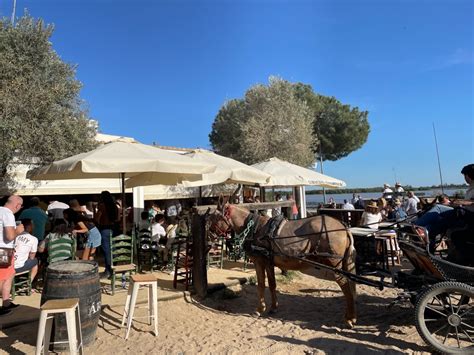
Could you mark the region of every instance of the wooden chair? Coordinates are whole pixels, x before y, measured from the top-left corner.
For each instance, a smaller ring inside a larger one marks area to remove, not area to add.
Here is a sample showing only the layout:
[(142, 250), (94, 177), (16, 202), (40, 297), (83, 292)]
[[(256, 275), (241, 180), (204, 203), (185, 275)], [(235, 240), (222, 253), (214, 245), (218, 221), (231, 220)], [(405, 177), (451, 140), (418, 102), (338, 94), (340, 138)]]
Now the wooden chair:
[(208, 252), (207, 259), (207, 266), (209, 267), (215, 265), (222, 269), (223, 267), (224, 260), (224, 256), (225, 238), (221, 237), (217, 240), (213, 241), (210, 242), (210, 248)]
[(148, 230), (144, 229), (142, 230), (136, 231), (137, 238), (136, 239), (136, 246), (137, 250), (136, 253), (137, 257), (138, 271), (142, 273), (143, 267), (149, 267), (152, 272), (154, 267), (153, 258), (152, 247), (151, 232)]
[(47, 245), (48, 255), (47, 260), (48, 264), (53, 263), (58, 261), (71, 260), (75, 260), (76, 248), (76, 240), (71, 234), (67, 234), (63, 239), (62, 237), (49, 241)]
[(31, 270), (28, 270), (23, 272), (15, 274), (12, 285), (11, 292), (11, 296), (12, 300), (14, 300), (17, 294), (21, 292), (25, 292), (29, 296), (31, 295), (32, 285), (31, 274)]
[(127, 273), (131, 274), (132, 272), (136, 272), (137, 267), (133, 262), (134, 248), (135, 248), (133, 235), (129, 236), (122, 234), (117, 236), (110, 238), (111, 251), (111, 267), (112, 271), (111, 280), (111, 287), (112, 295), (116, 294), (115, 293), (115, 287), (116, 275), (118, 274), (122, 276)]
[(81, 329), (79, 305), (79, 298), (72, 298), (70, 299), (58, 299), (46, 301), (41, 307), (40, 319), (38, 328), (36, 348), (36, 355), (44, 354), (48, 354), (53, 323), (54, 315), (60, 313), (64, 313), (66, 317), (67, 330), (68, 334), (68, 339), (70, 354), (83, 354), (82, 333)]
[(192, 283), (192, 272), (193, 264), (192, 247), (192, 243), (189, 238), (181, 239), (180, 237), (176, 242), (175, 240), (176, 253), (174, 258), (175, 266), (173, 282), (173, 286), (176, 290), (178, 283), (184, 283), (186, 291)]

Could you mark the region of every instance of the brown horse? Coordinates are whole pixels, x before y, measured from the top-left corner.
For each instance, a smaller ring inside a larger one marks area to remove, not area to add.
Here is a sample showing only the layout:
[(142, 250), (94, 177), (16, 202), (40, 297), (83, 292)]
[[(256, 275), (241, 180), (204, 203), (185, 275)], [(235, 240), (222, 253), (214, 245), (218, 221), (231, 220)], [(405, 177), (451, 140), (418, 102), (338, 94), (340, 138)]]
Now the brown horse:
[[(247, 254), (254, 263), (257, 276), (257, 283), (258, 301), (257, 314), (263, 313), (266, 308), (264, 296), (265, 286), (265, 273), (268, 278), (268, 282), (271, 295), (271, 306), (270, 311), (276, 311), (278, 304), (276, 294), (276, 286), (274, 266), (287, 270), (296, 270), (315, 269), (314, 265), (310, 264), (301, 259), (313, 261), (353, 273), (355, 272), (355, 252), (352, 235), (340, 221), (328, 216), (319, 216), (298, 220), (284, 221), (280, 224), (276, 236), (265, 235), (270, 217), (253, 214), (245, 208), (219, 201), (217, 209), (210, 216), (211, 230), (221, 234), (231, 229), (245, 240), (244, 245)], [(352, 327), (356, 321), (356, 288), (354, 282), (337, 273), (331, 271), (330, 276), (341, 288), (346, 300), (346, 307), (345, 320), (348, 326)]]

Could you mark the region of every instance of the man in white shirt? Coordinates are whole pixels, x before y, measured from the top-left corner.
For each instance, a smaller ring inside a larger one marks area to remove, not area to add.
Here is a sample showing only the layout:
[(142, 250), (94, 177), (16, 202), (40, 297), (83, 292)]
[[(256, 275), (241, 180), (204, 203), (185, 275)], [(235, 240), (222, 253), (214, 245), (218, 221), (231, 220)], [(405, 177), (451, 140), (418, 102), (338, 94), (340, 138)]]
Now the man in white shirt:
[(392, 199), (393, 191), (390, 186), (389, 184), (385, 183), (382, 197), (389, 200)]
[(348, 202), (347, 199), (344, 199), (344, 203), (342, 207), (342, 209), (349, 210), (353, 210), (355, 209), (354, 205)]
[(413, 192), (412, 191), (408, 191), (407, 195), (408, 197), (408, 199), (405, 206), (405, 212), (406, 212), (408, 216), (416, 214), (418, 210), (417, 205), (418, 203)]
[[(7, 249), (14, 249), (14, 241), (17, 236), (25, 230), (22, 224), (16, 226), (14, 214), (18, 212), (22, 207), (23, 201), (21, 197), (17, 195), (11, 195), (8, 199), (4, 206), (5, 207), (0, 207), (0, 248)], [(2, 300), (2, 307), (0, 307), (0, 316), (10, 313), (12, 309), (18, 306), (10, 301), (10, 292), (15, 272), (13, 260), (10, 266), (0, 268), (0, 288)]]
[(38, 269), (38, 262), (36, 258), (35, 258), (37, 250), (38, 244), (38, 240), (35, 236), (31, 235), (34, 225), (31, 219), (21, 219), (23, 226), (24, 224), (25, 231), (18, 236), (15, 241), (15, 261), (14, 266), (16, 274), (27, 271), (31, 270), (31, 280), (33, 281), (37, 273)]
[(154, 223), (152, 223), (152, 241), (159, 242), (160, 238), (164, 237), (166, 236), (166, 232), (163, 226), (165, 222), (165, 218), (163, 214), (157, 214), (154, 219)]

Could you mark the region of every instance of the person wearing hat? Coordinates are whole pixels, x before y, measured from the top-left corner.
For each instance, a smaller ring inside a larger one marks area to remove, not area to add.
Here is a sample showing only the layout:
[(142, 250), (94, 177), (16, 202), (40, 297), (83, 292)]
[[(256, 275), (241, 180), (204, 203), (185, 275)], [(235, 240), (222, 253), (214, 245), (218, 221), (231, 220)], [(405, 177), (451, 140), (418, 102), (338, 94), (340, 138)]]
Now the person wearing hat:
[(468, 164), (462, 168), (461, 172), (464, 176), (466, 183), (469, 185), (465, 195), (465, 199), (468, 200), (474, 200), (474, 164)]
[(401, 194), (405, 191), (404, 190), (400, 183), (398, 182), (396, 182), (395, 187), (395, 192), (399, 194)]
[(373, 229), (378, 229), (379, 225), (379, 224), (382, 220), (382, 216), (380, 212), (379, 213), (379, 208), (376, 201), (370, 201), (366, 206), (361, 218), (361, 226), (366, 227)]
[(384, 198), (387, 200), (391, 200), (392, 199), (393, 191), (388, 183), (385, 183), (384, 186), (384, 188), (382, 196)]
[(395, 183), (394, 196), (392, 197), (397, 198), (401, 198), (405, 192), (399, 181)]

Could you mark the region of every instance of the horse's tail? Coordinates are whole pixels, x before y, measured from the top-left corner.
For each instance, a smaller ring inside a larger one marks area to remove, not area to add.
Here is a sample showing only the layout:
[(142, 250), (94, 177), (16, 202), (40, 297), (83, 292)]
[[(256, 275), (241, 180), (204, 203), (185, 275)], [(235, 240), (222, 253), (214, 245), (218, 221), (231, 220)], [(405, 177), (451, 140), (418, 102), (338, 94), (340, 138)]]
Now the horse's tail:
[[(345, 254), (343, 260), (343, 270), (346, 271), (350, 272), (354, 274), (356, 273), (356, 250), (354, 246), (354, 239), (351, 232), (347, 229), (347, 234), (349, 241), (349, 247), (346, 249)], [(348, 281), (355, 296), (356, 289), (356, 285), (354, 281), (348, 280)]]
[(354, 240), (351, 231), (347, 230), (347, 234), (349, 241), (349, 247), (346, 249), (343, 261), (343, 269), (352, 273), (355, 273), (356, 261), (356, 250), (354, 246)]

